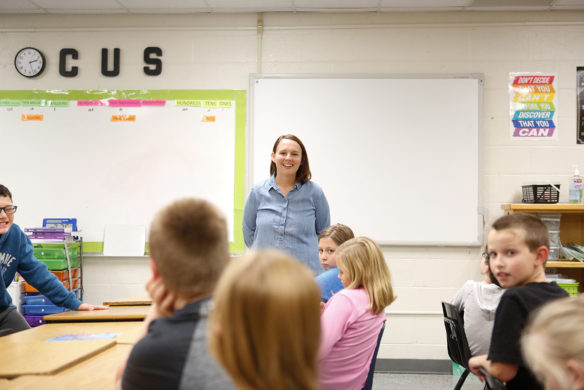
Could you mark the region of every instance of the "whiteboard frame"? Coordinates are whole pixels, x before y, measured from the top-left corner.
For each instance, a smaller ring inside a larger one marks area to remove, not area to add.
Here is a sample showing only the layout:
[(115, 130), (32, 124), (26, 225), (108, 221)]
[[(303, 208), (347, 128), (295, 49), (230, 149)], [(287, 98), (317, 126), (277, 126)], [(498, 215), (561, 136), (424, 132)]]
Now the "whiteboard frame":
[(422, 246), (445, 247), (479, 247), (483, 245), (486, 222), (486, 213), (483, 203), (483, 149), (482, 145), (483, 137), (483, 98), (484, 74), (480, 73), (451, 73), (447, 74), (429, 73), (420, 74), (412, 73), (378, 74), (299, 74), (269, 74), (251, 73), (249, 79), (249, 98), (247, 118), (248, 122), (246, 142), (246, 176), (245, 180), (246, 186), (245, 192), (246, 196), (259, 178), (253, 178), (254, 160), (254, 141), (255, 86), (257, 81), (264, 79), (405, 79), (476, 79), (478, 83), (478, 99), (477, 148), (478, 168), (477, 177), (478, 181), (477, 202), (477, 239), (470, 242), (462, 241), (451, 241), (447, 243), (438, 241), (426, 240), (419, 241), (377, 240), (378, 245), (395, 246)]

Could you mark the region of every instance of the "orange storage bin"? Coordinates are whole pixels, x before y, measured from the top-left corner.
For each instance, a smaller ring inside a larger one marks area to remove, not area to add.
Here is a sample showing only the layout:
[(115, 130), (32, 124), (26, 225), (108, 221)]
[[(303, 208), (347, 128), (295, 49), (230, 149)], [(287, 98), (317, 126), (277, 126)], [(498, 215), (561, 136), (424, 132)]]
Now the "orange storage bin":
[[(36, 288), (32, 286), (25, 281), (24, 280), (21, 284), (21, 291), (27, 293), (35, 293), (39, 292)], [(80, 281), (81, 280), (77, 279), (73, 281), (73, 288), (75, 289), (79, 287), (79, 283)], [(63, 282), (63, 283), (66, 289), (69, 290), (69, 281), (67, 280)]]
[[(57, 271), (49, 271), (52, 273), (57, 276), (58, 279), (59, 277), (59, 280), (64, 281), (69, 280), (69, 274), (68, 270), (59, 270)], [(75, 268), (71, 269), (72, 278), (74, 279), (78, 278), (80, 273), (80, 269), (78, 268)]]

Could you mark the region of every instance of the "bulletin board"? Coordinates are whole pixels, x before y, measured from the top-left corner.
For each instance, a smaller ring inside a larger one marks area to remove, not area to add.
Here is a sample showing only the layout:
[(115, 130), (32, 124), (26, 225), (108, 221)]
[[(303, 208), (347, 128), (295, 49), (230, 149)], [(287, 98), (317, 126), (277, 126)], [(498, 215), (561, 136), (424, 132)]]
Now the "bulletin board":
[(330, 205), (332, 223), (343, 223), (351, 227), (357, 235), (369, 236), (382, 244), (409, 245), (479, 245), (482, 241), (483, 220), (481, 203), (480, 140), (482, 93), (482, 75), (339, 75), (252, 75), (250, 79), (250, 185), (269, 177), (269, 157), (278, 135), (289, 133), (297, 134), (306, 146), (313, 180), (322, 187)]
[(185, 197), (197, 197), (207, 199), (219, 207), (227, 217), (231, 252), (242, 252), (244, 247), (241, 229), (245, 175), (245, 134), (246, 92), (234, 90), (117, 90), (70, 91), (0, 90), (0, 117), (4, 162), (0, 183), (8, 187), (13, 194), (14, 204), (19, 206), (14, 222), (23, 227), (37, 227), (42, 225), (42, 218), (77, 217), (86, 252), (102, 252), (105, 225), (142, 225), (148, 228), (155, 213), (171, 201)]

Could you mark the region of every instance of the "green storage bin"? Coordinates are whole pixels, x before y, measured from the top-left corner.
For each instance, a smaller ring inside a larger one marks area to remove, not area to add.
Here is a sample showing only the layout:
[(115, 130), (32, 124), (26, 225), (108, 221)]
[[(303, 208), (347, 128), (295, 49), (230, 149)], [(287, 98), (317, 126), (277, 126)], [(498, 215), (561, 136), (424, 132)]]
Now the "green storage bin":
[(571, 296), (577, 296), (579, 293), (578, 289), (579, 285), (579, 282), (574, 282), (576, 283), (558, 283), (558, 285), (566, 291)]
[[(34, 256), (38, 259), (55, 259), (66, 258), (66, 253), (64, 245), (60, 244), (53, 245), (49, 244), (43, 244), (37, 246), (33, 248)], [(69, 257), (75, 257), (79, 255), (79, 246), (68, 246)]]
[[(40, 259), (38, 260), (46, 264), (50, 271), (51, 270), (63, 270), (68, 269), (67, 259), (66, 258), (63, 258), (59, 259)], [(72, 257), (74, 258), (70, 258), (71, 266), (71, 268), (76, 267), (78, 266), (79, 262), (79, 257)]]

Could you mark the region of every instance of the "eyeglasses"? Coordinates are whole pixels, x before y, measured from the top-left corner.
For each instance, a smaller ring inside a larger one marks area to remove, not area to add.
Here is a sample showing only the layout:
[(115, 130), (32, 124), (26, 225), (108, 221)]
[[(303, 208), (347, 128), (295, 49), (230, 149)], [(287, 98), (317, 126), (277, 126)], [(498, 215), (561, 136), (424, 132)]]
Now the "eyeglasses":
[(1, 214), (3, 210), (7, 215), (10, 215), (15, 213), (17, 209), (17, 206), (11, 205), (10, 206), (0, 207), (0, 214)]

